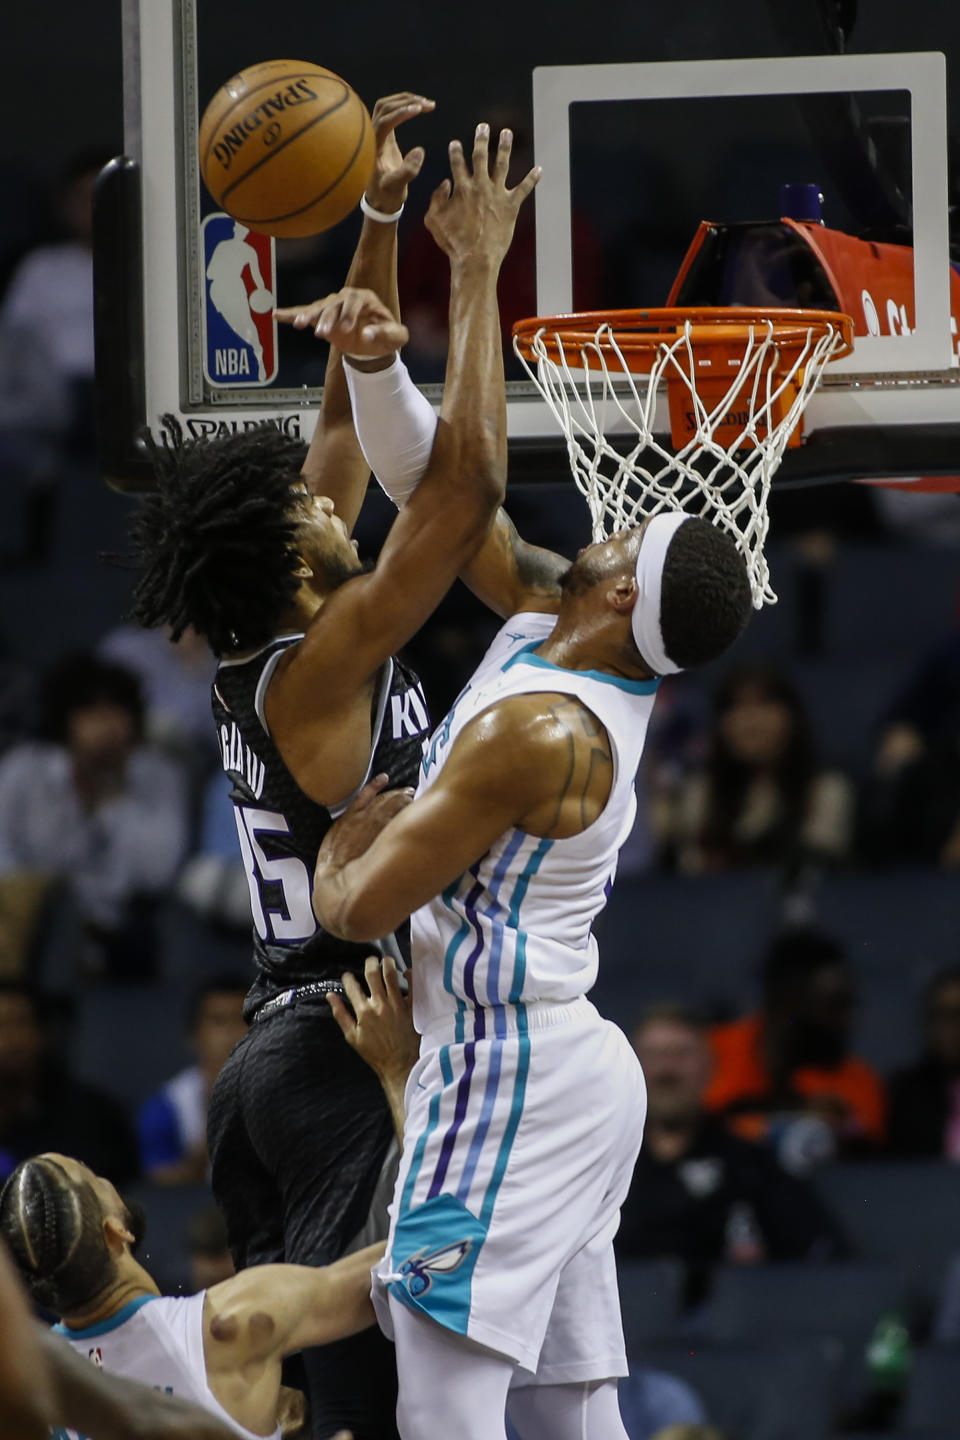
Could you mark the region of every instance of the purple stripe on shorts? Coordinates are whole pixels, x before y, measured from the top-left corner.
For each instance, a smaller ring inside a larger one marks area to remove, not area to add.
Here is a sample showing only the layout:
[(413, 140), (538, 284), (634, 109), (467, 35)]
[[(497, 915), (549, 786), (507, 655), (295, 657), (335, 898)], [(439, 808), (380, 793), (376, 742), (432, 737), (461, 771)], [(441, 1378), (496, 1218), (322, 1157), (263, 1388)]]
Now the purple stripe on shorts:
[[(474, 1005), (474, 1038), (464, 1046), (464, 1071), (458, 1083), (453, 1120), (444, 1136), (427, 1199), (433, 1198), (442, 1191), (459, 1132), (466, 1115), (476, 1060), (475, 1042), (486, 1038), (485, 1012), (478, 1001), (475, 985), (476, 968), (484, 949), (484, 936), (477, 905), (486, 889), (478, 877), (480, 860), (469, 872), (476, 882), (463, 901), (464, 914), (476, 934), (475, 943), (464, 965), (462, 991)], [(525, 837), (523, 832), (515, 831), (494, 869), (488, 891), (490, 902), (486, 911), (488, 918), (503, 908), (498, 903), (498, 893), (512, 861)], [(467, 1160), (472, 1175), (489, 1126), (489, 1119), (496, 1090), (496, 1081), (492, 1071), (488, 1078), (481, 1116), (481, 1128), (474, 1137)], [(496, 1001), (503, 928), (495, 925), (491, 946), (488, 992), (491, 1001)], [(495, 1087), (490, 1094), (490, 1083), (493, 1078)], [(499, 1077), (499, 1055), (495, 1073)]]
[[(487, 911), (488, 918), (494, 920), (497, 912), (503, 913), (503, 908), (499, 902), (499, 891), (507, 872), (526, 838), (525, 831), (515, 830), (498, 863), (491, 881), (490, 891), (491, 903)], [(503, 943), (503, 922), (493, 924), (492, 929), (487, 985), (487, 1004), (496, 1005), (500, 999), (499, 992), (500, 965)], [(499, 1035), (501, 1029), (498, 1025), (497, 1030)]]
[[(504, 908), (497, 898), (505, 875), (526, 838), (525, 832), (515, 830), (498, 863), (491, 884), (491, 903), (487, 911), (488, 918), (492, 921), (491, 948), (488, 977), (488, 1006), (493, 1015), (495, 1036), (490, 1047), (488, 1074), (480, 1114), (457, 1191), (458, 1198), (466, 1204), (481, 1153), (489, 1131), (500, 1079), (503, 1050), (502, 1040), (506, 1037), (506, 1009), (498, 1000), (500, 964), (504, 933), (503, 921), (494, 919), (498, 911), (503, 914)], [(482, 1022), (483, 1011), (479, 1015)]]
[[(454, 1116), (441, 1144), (440, 1153), (428, 1193), (427, 1199), (435, 1198), (442, 1191), (458, 1133), (465, 1117), (469, 1100), (470, 1086), (476, 1059), (474, 1042), (468, 1042), (464, 1048), (464, 1070), (457, 1087)], [(473, 983), (473, 975), (478, 957), (483, 951), (483, 937), (476, 906), (485, 888), (477, 877), (477, 866), (469, 872), (476, 881), (463, 902), (465, 915), (475, 933), (475, 942), (464, 968), (463, 988), (468, 998), (476, 1004), (477, 998)]]

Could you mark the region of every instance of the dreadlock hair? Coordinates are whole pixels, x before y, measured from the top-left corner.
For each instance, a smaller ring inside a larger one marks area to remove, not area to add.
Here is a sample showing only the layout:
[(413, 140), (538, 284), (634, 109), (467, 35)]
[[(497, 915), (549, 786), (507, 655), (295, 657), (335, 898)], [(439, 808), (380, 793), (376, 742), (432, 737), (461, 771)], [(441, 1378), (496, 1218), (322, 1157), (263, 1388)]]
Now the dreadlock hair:
[(279, 618), (292, 602), (298, 588), (296, 497), (290, 489), (300, 473), (307, 447), (268, 422), (245, 431), (185, 442), (177, 419), (165, 415), (163, 423), (171, 443), (161, 446), (149, 441), (157, 487), (145, 496), (131, 529), (134, 565), (142, 572), (133, 594), (132, 617), (146, 628), (169, 624), (173, 641), (190, 625), (204, 636), (216, 654), (263, 645), (274, 635)]
[(73, 1183), (60, 1165), (45, 1156), (21, 1161), (0, 1191), (0, 1231), (34, 1300), (42, 1307), (62, 1315), (83, 1308), (104, 1288), (111, 1276), (113, 1262), (103, 1234), (101, 1203), (88, 1181)]
[(704, 519), (695, 516), (679, 527), (668, 548), (661, 585), (661, 630), (666, 651), (672, 662), (686, 670), (717, 658), (736, 640), (747, 622), (751, 608), (751, 593), (745, 563), (731, 537)]

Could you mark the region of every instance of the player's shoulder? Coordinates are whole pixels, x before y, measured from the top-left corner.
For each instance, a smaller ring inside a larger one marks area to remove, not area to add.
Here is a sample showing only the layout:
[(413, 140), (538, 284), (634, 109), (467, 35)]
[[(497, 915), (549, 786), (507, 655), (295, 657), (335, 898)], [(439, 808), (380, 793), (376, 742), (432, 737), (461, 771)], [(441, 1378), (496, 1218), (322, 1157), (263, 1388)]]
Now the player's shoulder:
[(542, 784), (558, 783), (577, 765), (584, 743), (609, 748), (609, 740), (601, 722), (582, 700), (572, 694), (543, 690), (502, 697), (476, 716), (463, 731), (463, 738), (474, 753), (481, 752), (486, 760), (488, 771), (528, 784), (533, 776)]

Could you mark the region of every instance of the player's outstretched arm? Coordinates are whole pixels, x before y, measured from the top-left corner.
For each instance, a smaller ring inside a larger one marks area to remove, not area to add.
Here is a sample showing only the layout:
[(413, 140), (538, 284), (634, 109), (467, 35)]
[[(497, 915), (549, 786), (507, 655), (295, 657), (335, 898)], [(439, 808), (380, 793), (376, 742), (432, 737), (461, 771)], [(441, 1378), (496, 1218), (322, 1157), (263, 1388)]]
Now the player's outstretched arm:
[[(341, 350), (331, 344), (325, 375), (323, 401), (302, 473), (312, 493), (330, 496), (349, 533), (356, 522), (368, 484), (369, 470), (357, 440), (345, 378)], [(377, 143), (375, 169), (365, 196), (370, 207), (382, 213), (395, 214), (405, 203), (408, 186), (420, 171), (425, 154), (419, 146), (403, 157), (394, 132), (405, 121), (434, 109), (433, 101), (406, 91), (377, 100), (371, 116)], [(348, 287), (372, 290), (399, 322), (399, 304), (396, 288), (396, 263), (397, 225), (375, 221), (365, 215), (358, 244), (345, 283)], [(277, 319), (296, 328), (314, 328), (320, 338), (327, 338), (324, 330), (317, 329), (323, 316), (323, 301), (276, 310)], [(386, 356), (360, 364), (376, 369), (391, 364), (396, 351), (392, 349)]]
[[(502, 138), (492, 168), (489, 161), (487, 126), (478, 128), (471, 170), (457, 141), (450, 148), (452, 180), (437, 188), (426, 221), (451, 262), (450, 342), (447, 378), (440, 422), (424, 479), (389, 531), (374, 572), (343, 584), (323, 605), (324, 624), (311, 626), (285, 671), (276, 676), (270, 691), (282, 686), (285, 704), (335, 705), (340, 695), (351, 692), (418, 630), (483, 541), (503, 494), (506, 470), (505, 394), (496, 299), (497, 275), (512, 238), (518, 208), (539, 178), (533, 171), (512, 191), (505, 185), (510, 143)], [(323, 693), (318, 695), (317, 676), (323, 679)]]
[(215, 1394), (217, 1376), (235, 1376), (238, 1371), (259, 1362), (269, 1366), (271, 1391), (275, 1398), (280, 1382), (280, 1363), (285, 1356), (307, 1347), (327, 1344), (360, 1332), (376, 1321), (370, 1296), (370, 1271), (385, 1253), (383, 1242), (367, 1247), (323, 1267), (277, 1264), (251, 1267), (207, 1291), (204, 1315), (205, 1345), (208, 1376)]
[[(414, 493), (425, 472), (432, 450), (439, 420), (431, 404), (417, 388), (399, 356), (377, 363), (347, 361), (342, 372), (352, 401), (352, 418), (366, 461), (384, 491), (400, 509)], [(559, 603), (559, 581), (570, 562), (562, 556), (522, 540), (505, 511), (500, 508), (484, 544), (461, 573), (462, 580), (494, 611), (505, 617), (523, 610), (555, 613)], [(397, 294), (395, 259), (391, 294)], [(377, 285), (365, 278), (354, 283)]]
[(421, 797), (402, 807), (391, 792), (377, 793), (377, 783), (369, 784), (342, 818), (329, 829), (318, 854), (313, 887), (314, 910), (322, 925), (336, 936), (362, 942), (389, 931), (465, 873), (506, 832), (515, 827), (537, 836), (562, 838), (577, 834), (596, 819), (609, 797), (613, 768), (609, 738), (598, 720), (580, 702), (568, 696), (537, 693), (503, 700), (468, 723), (455, 742), (436, 780)]

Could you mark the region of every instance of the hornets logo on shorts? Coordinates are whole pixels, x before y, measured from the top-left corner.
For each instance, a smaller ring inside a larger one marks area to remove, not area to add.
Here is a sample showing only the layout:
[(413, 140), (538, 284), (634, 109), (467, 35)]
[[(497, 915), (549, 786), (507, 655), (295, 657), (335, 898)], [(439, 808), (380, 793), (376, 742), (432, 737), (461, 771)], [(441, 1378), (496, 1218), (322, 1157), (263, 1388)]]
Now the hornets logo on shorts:
[(472, 1247), (472, 1240), (464, 1240), (427, 1252), (421, 1252), (408, 1258), (401, 1266), (399, 1273), (404, 1278), (409, 1294), (419, 1300), (431, 1287), (434, 1275), (446, 1275), (458, 1270), (467, 1257)]

